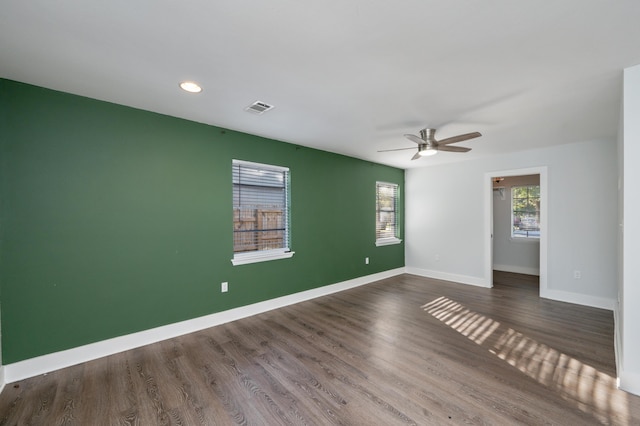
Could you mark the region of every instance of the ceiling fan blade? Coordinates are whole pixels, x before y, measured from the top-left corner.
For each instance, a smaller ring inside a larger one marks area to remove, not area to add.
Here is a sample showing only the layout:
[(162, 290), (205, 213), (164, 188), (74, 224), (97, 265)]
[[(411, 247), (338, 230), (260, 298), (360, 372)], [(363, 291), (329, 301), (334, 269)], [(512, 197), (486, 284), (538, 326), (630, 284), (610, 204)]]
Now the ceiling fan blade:
[(421, 156), (419, 152), (415, 154), (411, 159), (411, 160), (415, 160), (421, 158)]
[(462, 147), (454, 146), (437, 146), (435, 149), (439, 151), (458, 152), (467, 152), (471, 150), (471, 148)]
[(426, 141), (415, 135), (409, 134), (405, 134), (404, 136), (408, 139), (420, 145), (426, 143)]
[(476, 138), (482, 136), (481, 133), (477, 132), (471, 132), (473, 133), (469, 133), (456, 136), (437, 141), (438, 145), (446, 145), (471, 139)]
[(379, 152), (387, 152), (396, 151), (407, 150), (411, 149), (414, 150), (417, 148), (413, 147), (409, 147), (409, 148), (389, 149), (376, 151)]

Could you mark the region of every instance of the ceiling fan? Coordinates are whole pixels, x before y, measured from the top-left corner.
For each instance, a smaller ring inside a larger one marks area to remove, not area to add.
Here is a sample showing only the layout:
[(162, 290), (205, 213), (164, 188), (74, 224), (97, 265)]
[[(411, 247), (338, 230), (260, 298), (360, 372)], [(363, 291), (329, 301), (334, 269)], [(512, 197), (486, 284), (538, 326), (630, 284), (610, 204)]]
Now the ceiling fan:
[[(428, 128), (420, 130), (420, 137), (412, 134), (405, 134), (404, 136), (410, 140), (418, 144), (418, 152), (413, 156), (411, 160), (415, 160), (423, 156), (427, 156), (437, 154), (438, 151), (457, 152), (467, 152), (471, 150), (471, 148), (452, 146), (448, 146), (448, 145), (482, 136), (480, 132), (474, 132), (451, 137), (439, 141), (435, 139), (436, 129)], [(380, 152), (384, 152), (415, 149), (413, 146), (409, 148), (392, 149), (377, 151)]]

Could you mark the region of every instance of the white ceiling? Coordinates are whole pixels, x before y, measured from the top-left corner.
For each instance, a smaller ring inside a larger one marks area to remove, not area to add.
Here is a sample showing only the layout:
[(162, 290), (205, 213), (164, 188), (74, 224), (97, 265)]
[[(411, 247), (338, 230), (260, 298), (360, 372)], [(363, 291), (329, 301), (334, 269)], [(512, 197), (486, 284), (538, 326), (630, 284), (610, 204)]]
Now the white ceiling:
[[(620, 112), (622, 69), (640, 63), (640, 0), (560, 0), (543, 2), (504, 0), (328, 0), (318, 1), (282, 0), (57, 0), (0, 0), (0, 77), (20, 81), (338, 153), (403, 168), (418, 167), (552, 145), (598, 139), (614, 145)], [(469, 154), (443, 153), (411, 162), (414, 151), (380, 153), (376, 150), (414, 146), (402, 136), (427, 126), (439, 128), (437, 139), (477, 130), (484, 136), (457, 145), (474, 148)], [(258, 99), (276, 106), (264, 115), (250, 114), (243, 109)], [(205, 90), (196, 96), (178, 89), (181, 80), (196, 80)]]

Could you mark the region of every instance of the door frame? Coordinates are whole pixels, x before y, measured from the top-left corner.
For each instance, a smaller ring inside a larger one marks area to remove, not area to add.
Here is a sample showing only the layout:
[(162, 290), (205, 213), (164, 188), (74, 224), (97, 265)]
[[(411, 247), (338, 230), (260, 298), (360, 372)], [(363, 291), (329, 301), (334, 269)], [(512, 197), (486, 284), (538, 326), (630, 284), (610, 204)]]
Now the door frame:
[(548, 217), (548, 170), (546, 166), (535, 167), (486, 172), (484, 176), (485, 208), (485, 278), (489, 287), (493, 287), (493, 185), (492, 178), (499, 177), (530, 175), (538, 174), (540, 178), (540, 260), (539, 293), (541, 297), (547, 292), (548, 278), (547, 276), (548, 272), (548, 228), (549, 224)]

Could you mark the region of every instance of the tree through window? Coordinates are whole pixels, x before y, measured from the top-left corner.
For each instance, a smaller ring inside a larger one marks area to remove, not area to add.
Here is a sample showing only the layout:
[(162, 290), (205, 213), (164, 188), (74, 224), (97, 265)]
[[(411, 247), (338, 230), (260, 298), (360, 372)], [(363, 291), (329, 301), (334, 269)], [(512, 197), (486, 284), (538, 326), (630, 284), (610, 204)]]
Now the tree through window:
[(515, 186), (511, 188), (512, 202), (512, 229), (511, 236), (514, 238), (540, 238), (540, 185), (527, 185), (525, 186)]

